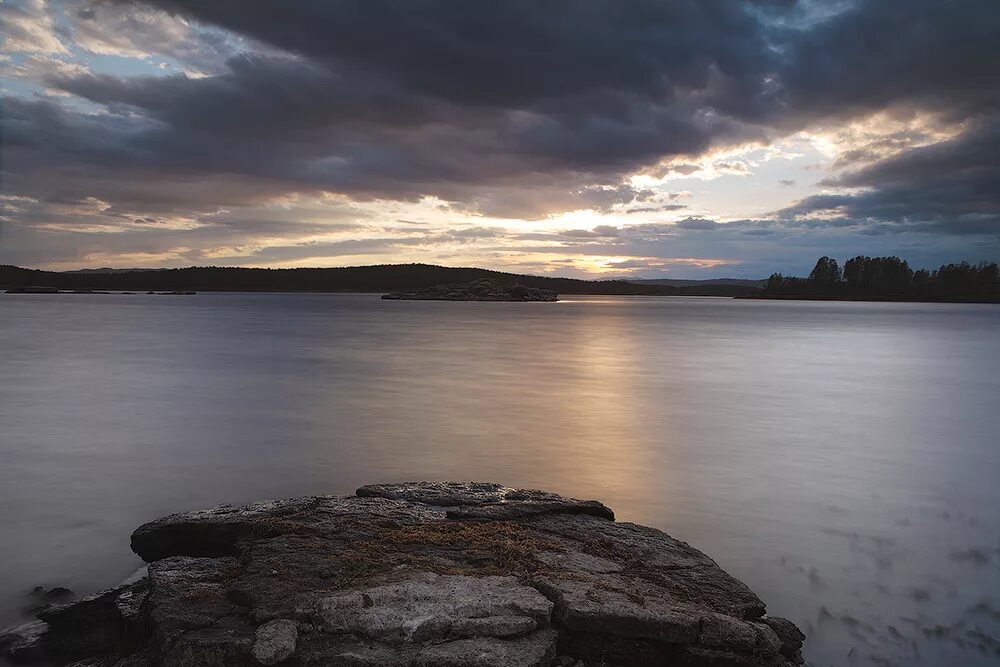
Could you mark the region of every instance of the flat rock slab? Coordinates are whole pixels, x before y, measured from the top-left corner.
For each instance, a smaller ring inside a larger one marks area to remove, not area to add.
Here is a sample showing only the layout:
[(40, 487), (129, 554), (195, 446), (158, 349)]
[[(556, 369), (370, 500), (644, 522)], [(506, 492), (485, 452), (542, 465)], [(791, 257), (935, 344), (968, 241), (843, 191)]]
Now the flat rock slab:
[(801, 663), (802, 634), (790, 621), (766, 616), (764, 604), (752, 591), (695, 548), (652, 528), (614, 521), (613, 511), (597, 501), (566, 498), (545, 491), (519, 490), (484, 482), (414, 483), (365, 485), (353, 497), (317, 496), (176, 514), (141, 526), (132, 536), (133, 550), (150, 563), (148, 579), (39, 614), (50, 626), (17, 643), (21, 655), (41, 655), (58, 665), (85, 658), (100, 666), (128, 656), (134, 666), (251, 665), (422, 667), (549, 667), (555, 658), (611, 667), (676, 664), (784, 667)]
[(425, 572), (394, 583), (346, 591), (318, 598), (311, 608), (297, 612), (326, 631), (335, 634), (352, 634), (393, 644), (444, 641), (452, 637), (505, 637), (522, 635), (549, 625), (553, 604), (535, 588), (521, 584), (513, 577), (489, 576), (441, 575)]

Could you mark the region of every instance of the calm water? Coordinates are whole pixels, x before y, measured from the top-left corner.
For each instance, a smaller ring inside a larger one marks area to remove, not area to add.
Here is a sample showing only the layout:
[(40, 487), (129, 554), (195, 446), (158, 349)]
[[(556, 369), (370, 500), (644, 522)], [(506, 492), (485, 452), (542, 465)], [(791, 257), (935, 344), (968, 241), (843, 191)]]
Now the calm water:
[(167, 513), (222, 503), (315, 493), (348, 493), (361, 483), (410, 479), (485, 479), (606, 501), (624, 519), (650, 524), (698, 546), (761, 594), (772, 613), (789, 616), (808, 632), (807, 657), (813, 665), (988, 665), (1000, 661), (1000, 306), (771, 302), (669, 298), (574, 298), (555, 304), (385, 302), (368, 295), (200, 295), (192, 297), (104, 295), (0, 295), (0, 623), (16, 622), (25, 591), (38, 583), (88, 592), (117, 583), (140, 564), (128, 549), (128, 534), (140, 523)]

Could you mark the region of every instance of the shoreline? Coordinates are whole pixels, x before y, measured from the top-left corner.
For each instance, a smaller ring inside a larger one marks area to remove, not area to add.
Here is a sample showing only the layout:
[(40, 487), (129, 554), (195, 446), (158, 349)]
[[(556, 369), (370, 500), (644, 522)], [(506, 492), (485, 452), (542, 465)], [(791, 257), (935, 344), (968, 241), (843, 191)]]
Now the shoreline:
[(1000, 298), (990, 300), (953, 298), (937, 298), (939, 299), (917, 297), (909, 298), (866, 296), (856, 296), (836, 295), (826, 296), (818, 295), (814, 296), (800, 295), (747, 295), (731, 297), (734, 299), (751, 300), (798, 301), (840, 301), (863, 302), (894, 303), (946, 303), (969, 304), (1000, 304)]

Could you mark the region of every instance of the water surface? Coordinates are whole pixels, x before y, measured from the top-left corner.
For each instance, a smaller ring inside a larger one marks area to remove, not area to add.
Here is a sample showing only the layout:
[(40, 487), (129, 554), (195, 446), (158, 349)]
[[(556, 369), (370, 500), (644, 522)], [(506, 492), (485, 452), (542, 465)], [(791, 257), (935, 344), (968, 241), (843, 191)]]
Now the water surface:
[(1000, 307), (979, 305), (780, 302), (685, 298), (576, 297), (554, 304), (386, 302), (370, 295), (201, 294), (189, 297), (132, 295), (0, 295), (0, 536), (0, 624), (15, 622), (30, 587), (64, 585), (85, 593), (117, 583), (141, 564), (128, 550), (128, 534), (143, 521), (184, 509), (314, 493), (348, 493), (361, 483), (414, 479), (485, 479), (605, 501), (623, 519), (654, 525), (701, 548), (762, 596), (772, 613), (791, 617), (808, 633), (806, 656), (814, 665), (988, 665), (1000, 658)]

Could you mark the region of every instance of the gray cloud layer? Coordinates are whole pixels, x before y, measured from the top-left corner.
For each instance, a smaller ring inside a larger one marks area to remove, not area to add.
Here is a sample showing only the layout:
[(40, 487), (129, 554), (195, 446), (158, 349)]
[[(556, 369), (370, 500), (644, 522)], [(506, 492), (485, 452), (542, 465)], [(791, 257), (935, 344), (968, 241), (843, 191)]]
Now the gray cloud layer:
[(995, 115), (973, 121), (966, 132), (950, 140), (910, 150), (861, 168), (845, 172), (827, 183), (831, 185), (866, 189), (857, 194), (812, 195), (780, 213), (786, 216), (795, 217), (818, 211), (839, 210), (843, 217), (885, 223), (880, 229), (923, 229), (940, 233), (1000, 235), (1000, 159), (997, 149), (1000, 144), (1000, 126)]
[[(871, 223), (873, 229), (997, 236), (1000, 211), (996, 144), (1000, 134), (1000, 4), (993, 0), (876, 0), (855, 2), (831, 17), (821, 17), (822, 2), (710, 0), (642, 1), (592, 0), (478, 2), (429, 0), (401, 3), (377, 0), (289, 0), (280, 5), (242, 0), (121, 0), (116, 6), (130, 12), (156, 8), (200, 26), (201, 45), (187, 46), (181, 56), (221, 68), (218, 76), (116, 76), (56, 68), (38, 73), (40, 83), (102, 109), (93, 115), (76, 103), (8, 97), (3, 100), (3, 191), (60, 206), (96, 197), (122, 216), (195, 215), (224, 208), (252, 206), (287, 193), (337, 192), (358, 200), (441, 197), (457, 209), (504, 217), (536, 218), (562, 211), (647, 201), (652, 193), (621, 184), (624, 177), (675, 156), (692, 156), (747, 140), (767, 140), (817, 123), (848, 120), (881, 110), (934, 113), (941, 123), (965, 123), (963, 134), (942, 144), (914, 149), (841, 174), (827, 185), (865, 191), (810, 197), (777, 215), (789, 221), (836, 209), (845, 227)], [(76, 15), (75, 28), (90, 39), (111, 40), (94, 22), (110, 5), (99, 4)], [(220, 65), (226, 33), (256, 45)], [(166, 23), (146, 37), (152, 50), (170, 34)], [(707, 233), (711, 221), (687, 221), (678, 228)], [(118, 48), (140, 48), (144, 37), (137, 32)]]

